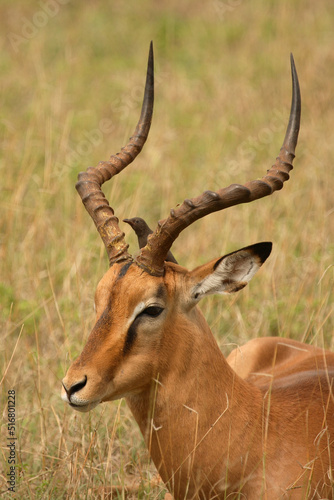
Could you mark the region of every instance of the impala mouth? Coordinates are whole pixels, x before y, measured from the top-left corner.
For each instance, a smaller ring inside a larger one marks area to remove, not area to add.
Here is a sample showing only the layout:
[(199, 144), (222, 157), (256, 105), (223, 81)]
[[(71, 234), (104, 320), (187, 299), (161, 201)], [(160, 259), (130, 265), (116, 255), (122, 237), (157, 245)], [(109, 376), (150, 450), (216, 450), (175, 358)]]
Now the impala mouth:
[(74, 409), (83, 413), (86, 413), (94, 408), (99, 404), (100, 404), (100, 401), (96, 401), (95, 403), (89, 403), (85, 405), (77, 405), (73, 403), (69, 403), (70, 407)]
[(102, 402), (99, 399), (98, 401), (87, 403), (80, 404), (76, 404), (71, 402), (68, 402), (69, 406), (74, 409), (80, 412), (87, 412), (91, 410), (101, 403), (99, 402)]
[(83, 412), (87, 412), (91, 410), (97, 406), (101, 401), (100, 399), (95, 401), (90, 401), (82, 399), (83, 400), (77, 399), (75, 402), (75, 395), (72, 395), (72, 397), (70, 400), (64, 389), (61, 395), (62, 400), (66, 403), (72, 408), (78, 411)]

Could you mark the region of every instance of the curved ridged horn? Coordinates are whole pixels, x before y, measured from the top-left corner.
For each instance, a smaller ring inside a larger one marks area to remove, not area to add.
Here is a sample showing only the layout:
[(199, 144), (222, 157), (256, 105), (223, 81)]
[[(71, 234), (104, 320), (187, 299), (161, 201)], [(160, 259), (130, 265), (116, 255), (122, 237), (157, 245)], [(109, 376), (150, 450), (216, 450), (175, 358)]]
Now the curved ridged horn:
[(114, 211), (105, 197), (101, 189), (101, 185), (115, 175), (119, 173), (132, 162), (141, 151), (149, 133), (153, 113), (154, 93), (154, 80), (153, 45), (151, 41), (149, 53), (145, 89), (140, 118), (134, 132), (126, 146), (122, 148), (120, 152), (110, 157), (109, 161), (100, 162), (96, 167), (89, 167), (86, 172), (81, 172), (78, 177), (76, 188), (81, 197), (86, 209), (92, 218), (105, 245), (109, 259), (110, 266), (116, 262), (133, 259), (127, 250), (128, 246), (125, 241), (124, 234), (120, 229), (118, 225), (118, 218), (114, 215)]
[(283, 144), (275, 163), (262, 179), (250, 181), (244, 185), (233, 184), (216, 192), (207, 191), (196, 198), (187, 199), (179, 206), (171, 211), (168, 218), (159, 222), (155, 232), (149, 236), (147, 245), (142, 250), (136, 261), (138, 265), (151, 275), (160, 276), (164, 274), (164, 262), (169, 249), (182, 230), (206, 215), (238, 204), (247, 203), (271, 194), (275, 191), (281, 189), (285, 181), (289, 179), (289, 173), (292, 168), (292, 164), (297, 143), (300, 124), (301, 106), (301, 99), (298, 78), (292, 54), (291, 55), (292, 90), (292, 99), (289, 122)]

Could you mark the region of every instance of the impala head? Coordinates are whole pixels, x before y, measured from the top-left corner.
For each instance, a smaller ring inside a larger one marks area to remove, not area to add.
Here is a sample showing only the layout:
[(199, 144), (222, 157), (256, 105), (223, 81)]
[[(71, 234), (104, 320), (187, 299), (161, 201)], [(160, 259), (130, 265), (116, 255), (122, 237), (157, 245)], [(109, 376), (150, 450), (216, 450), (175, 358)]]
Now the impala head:
[(161, 221), (138, 256), (134, 259), (128, 252), (128, 247), (113, 210), (109, 205), (101, 189), (101, 185), (126, 167), (140, 152), (147, 138), (152, 118), (154, 93), (153, 82), (153, 51), (151, 43), (144, 98), (140, 119), (128, 144), (109, 160), (80, 174), (76, 187), (104, 242), (109, 258), (110, 268), (100, 281), (95, 294), (96, 322), (81, 355), (70, 367), (63, 381), (63, 399), (76, 409), (87, 412), (101, 402), (139, 393), (163, 372), (168, 374), (169, 364), (166, 353), (173, 347), (175, 356), (182, 343), (187, 342), (187, 333), (196, 330), (198, 324), (205, 322), (195, 306), (201, 298), (211, 293), (233, 293), (245, 286), (270, 254), (271, 243), (258, 243), (214, 260), (191, 271), (173, 263), (165, 262), (168, 251), (181, 231), (198, 219), (210, 213), (235, 205), (252, 201), (270, 194), (282, 188), (283, 182), (289, 178), (299, 131), (300, 113), (300, 94), (297, 76), (292, 57), (291, 62), (293, 89), (290, 117), (283, 145), (274, 165), (261, 180), (250, 181), (244, 185), (233, 184), (216, 192), (207, 191), (196, 198), (186, 200)]

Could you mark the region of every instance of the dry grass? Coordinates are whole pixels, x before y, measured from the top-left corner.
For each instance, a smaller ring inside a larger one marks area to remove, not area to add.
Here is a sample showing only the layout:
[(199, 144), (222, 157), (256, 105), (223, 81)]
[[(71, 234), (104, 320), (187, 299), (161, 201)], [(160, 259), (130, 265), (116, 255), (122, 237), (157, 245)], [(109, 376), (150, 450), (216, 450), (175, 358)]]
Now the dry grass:
[[(158, 498), (164, 487), (149, 487), (149, 481), (154, 473), (138, 430), (125, 404), (117, 402), (104, 405), (87, 415), (76, 414), (59, 400), (60, 382), (70, 362), (81, 350), (93, 322), (93, 297), (95, 286), (108, 265), (100, 240), (73, 187), (78, 172), (117, 151), (130, 134), (138, 116), (149, 41), (154, 39), (156, 62), (156, 108), (150, 138), (140, 158), (106, 189), (120, 218), (141, 215), (152, 224), (183, 199), (209, 189), (262, 176), (276, 156), (282, 140), (290, 103), (289, 51), (293, 51), (301, 83), (303, 103), (302, 126), (293, 176), (282, 192), (249, 206), (240, 206), (198, 222), (180, 237), (173, 249), (180, 262), (190, 268), (232, 250), (257, 241), (273, 240), (274, 253), (249, 288), (231, 299), (212, 297), (201, 305), (216, 336), (227, 353), (229, 344), (242, 343), (255, 336), (280, 335), (333, 348), (334, 180), (333, 156), (334, 6), (332, 0), (281, 2), (214, 0), (205, 3), (197, 1), (90, 2), (2, 1), (0, 6), (1, 44), (1, 182), (0, 283), (1, 305), (1, 395), (3, 414), (1, 437), (1, 493), (6, 490), (7, 457), (7, 390), (16, 389), (17, 481), (16, 498), (100, 498), (100, 487), (117, 485), (120, 498), (132, 496), (121, 486), (134, 479), (142, 482), (135, 498)], [(124, 227), (133, 252), (136, 240)]]

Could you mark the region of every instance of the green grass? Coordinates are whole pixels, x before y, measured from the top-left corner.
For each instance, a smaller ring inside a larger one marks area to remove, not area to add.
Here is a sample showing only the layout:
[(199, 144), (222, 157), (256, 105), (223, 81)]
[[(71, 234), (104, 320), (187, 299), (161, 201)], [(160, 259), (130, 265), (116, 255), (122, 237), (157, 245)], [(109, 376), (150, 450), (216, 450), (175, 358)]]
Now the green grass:
[[(176, 2), (166, 1), (59, 3), (54, 0), (52, 13), (45, 14), (46, 2), (2, 0), (0, 8), (1, 133), (0, 184), (0, 299), (1, 344), (0, 348), (2, 425), (0, 492), (6, 491), (7, 451), (7, 390), (16, 389), (17, 481), (16, 498), (99, 498), (101, 485), (118, 486), (118, 498), (159, 498), (165, 488), (148, 486), (154, 471), (136, 424), (124, 403), (108, 403), (86, 415), (76, 414), (60, 400), (60, 382), (70, 363), (80, 352), (94, 321), (93, 298), (96, 284), (108, 267), (103, 245), (74, 188), (77, 173), (118, 151), (128, 138), (138, 118), (149, 42), (154, 39), (156, 65), (156, 102), (150, 138), (136, 163), (104, 189), (120, 219), (140, 215), (153, 225), (176, 204), (203, 191), (262, 176), (271, 165), (281, 145), (290, 104), (289, 52), (294, 54), (301, 85), (303, 105), (301, 131), (294, 172), (282, 192), (248, 206), (241, 206), (207, 217), (182, 234), (172, 249), (179, 261), (189, 269), (234, 249), (262, 240), (274, 241), (273, 255), (248, 288), (231, 298), (211, 297), (201, 306), (224, 352), (256, 336), (280, 335), (333, 348), (333, 292), (334, 176), (333, 159), (334, 110), (332, 106), (334, 71), (333, 0), (310, 1), (250, 2), (222, 0)], [(126, 494), (123, 486), (135, 479), (139, 481), (138, 493)], [(135, 237), (124, 227), (132, 251), (136, 252)]]

